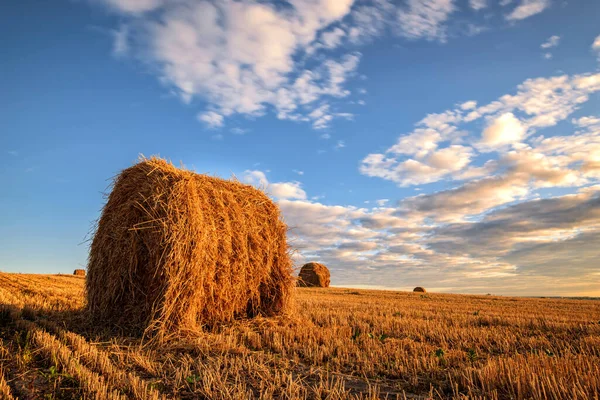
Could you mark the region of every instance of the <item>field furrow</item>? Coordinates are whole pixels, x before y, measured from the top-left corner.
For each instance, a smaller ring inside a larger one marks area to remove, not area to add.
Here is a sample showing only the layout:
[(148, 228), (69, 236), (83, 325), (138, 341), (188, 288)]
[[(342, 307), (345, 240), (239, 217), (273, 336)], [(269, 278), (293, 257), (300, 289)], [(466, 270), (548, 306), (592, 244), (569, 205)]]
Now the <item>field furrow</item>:
[(61, 328), (56, 323), (46, 320), (39, 320), (38, 324), (46, 330), (54, 334), (61, 343), (69, 347), (75, 357), (82, 364), (101, 375), (113, 386), (124, 392), (130, 399), (149, 400), (157, 400), (167, 398), (151, 387), (151, 384), (142, 379), (134, 373), (119, 369), (113, 364), (108, 353), (99, 349), (95, 346), (88, 343), (85, 338), (72, 332), (67, 332)]

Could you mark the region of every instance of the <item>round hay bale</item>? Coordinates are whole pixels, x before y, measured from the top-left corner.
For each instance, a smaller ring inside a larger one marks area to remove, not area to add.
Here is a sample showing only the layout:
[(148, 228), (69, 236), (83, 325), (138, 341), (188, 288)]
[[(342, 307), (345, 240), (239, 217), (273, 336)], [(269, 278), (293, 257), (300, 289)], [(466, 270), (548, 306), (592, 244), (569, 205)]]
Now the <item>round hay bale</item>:
[(73, 275), (78, 276), (85, 276), (86, 274), (86, 273), (85, 269), (75, 269)]
[(421, 287), (415, 287), (413, 290), (413, 292), (418, 292), (425, 293), (427, 292), (425, 288)]
[(299, 276), (298, 285), (302, 287), (329, 287), (330, 283), (330, 273), (327, 267), (323, 264), (314, 262), (310, 262), (302, 266)]
[(129, 333), (145, 333), (160, 341), (168, 336), (186, 331), (196, 331), (204, 325), (212, 325), (237, 318), (281, 313), (290, 307), (293, 290), (292, 264), (286, 239), (287, 227), (281, 219), (278, 206), (263, 192), (249, 185), (208, 176), (177, 168), (167, 161), (152, 157), (124, 170), (114, 180), (112, 190), (100, 217), (90, 250), (86, 288), (88, 310), (93, 321), (117, 326)]

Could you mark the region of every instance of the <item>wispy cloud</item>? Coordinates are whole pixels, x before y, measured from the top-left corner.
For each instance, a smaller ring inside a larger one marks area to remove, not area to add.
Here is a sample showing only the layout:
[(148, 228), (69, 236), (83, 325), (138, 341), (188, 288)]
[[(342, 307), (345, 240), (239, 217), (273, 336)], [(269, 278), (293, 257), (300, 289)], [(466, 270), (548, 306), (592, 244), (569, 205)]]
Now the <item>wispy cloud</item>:
[(275, 198), (280, 200), (287, 199), (294, 199), (303, 200), (307, 198), (306, 192), (301, 187), (301, 183), (297, 181), (289, 182), (278, 182), (272, 183), (268, 181), (265, 172), (258, 170), (246, 170), (242, 177), (242, 181), (267, 191), (270, 194)]
[[(385, 152), (369, 154), (363, 160), (359, 171), (368, 176), (379, 177), (406, 186), (435, 182), (442, 179), (461, 180), (477, 178), (505, 168), (493, 157), (512, 151), (529, 158), (531, 147), (538, 142), (529, 139), (537, 130), (552, 126), (565, 119), (589, 98), (590, 94), (600, 91), (600, 74), (584, 74), (580, 75), (529, 79), (518, 86), (516, 93), (503, 95), (490, 103), (466, 110), (463, 104), (439, 114), (431, 114), (417, 123), (413, 131), (400, 137), (397, 142)], [(565, 160), (552, 157), (548, 159), (539, 154), (540, 160), (531, 162), (538, 165), (542, 160), (548, 163), (548, 178), (557, 174), (565, 178), (578, 176), (585, 181), (582, 170), (574, 170), (563, 164)], [(492, 152), (486, 165), (474, 167), (471, 163), (477, 151)], [(484, 118), (487, 126), (480, 132), (469, 129), (471, 122)], [(551, 173), (554, 163), (559, 170)]]
[(572, 119), (572, 123), (580, 127), (593, 127), (597, 126), (600, 127), (600, 119), (599, 117), (589, 116), (584, 116), (576, 119)]
[[(214, 117), (219, 114), (223, 119), (234, 114), (258, 116), (264, 114), (272, 106), (278, 118), (312, 122), (316, 128), (322, 128), (337, 116), (329, 113), (329, 119), (311, 117), (313, 112), (331, 99), (346, 97), (350, 92), (344, 88), (346, 80), (357, 69), (360, 53), (351, 53), (334, 58), (330, 57), (309, 69), (303, 67), (304, 60), (295, 56), (306, 52), (316, 42), (327, 48), (337, 47), (345, 33), (340, 27), (326, 28), (344, 19), (350, 11), (353, 0), (296, 0), (290, 2), (292, 7), (284, 8), (269, 3), (250, 1), (241, 2), (228, 0), (220, 2), (199, 1), (125, 0), (105, 0), (113, 9), (126, 14), (135, 14), (137, 18), (131, 28), (135, 27), (137, 51), (159, 69), (162, 81), (170, 85), (186, 103), (196, 97), (209, 102), (213, 110), (201, 115), (201, 120), (212, 126), (222, 126), (223, 120)], [(115, 54), (122, 54), (133, 44), (128, 41), (128, 32), (124, 25), (115, 35)]]
[(560, 41), (560, 36), (554, 35), (550, 37), (544, 42), (539, 46), (543, 49), (546, 49), (558, 46), (558, 45)]
[(197, 115), (198, 120), (204, 122), (207, 126), (211, 128), (215, 128), (222, 127), (224, 123), (224, 119), (223, 115), (213, 111), (208, 111)]
[(113, 56), (120, 57), (127, 54), (129, 50), (129, 39), (128, 37), (129, 33), (129, 29), (126, 25), (122, 25), (116, 30), (112, 31), (113, 39), (114, 37), (113, 44)]
[(230, 132), (236, 135), (243, 135), (247, 133), (248, 133), (248, 129), (247, 129), (236, 127), (230, 129)]
[(156, 9), (160, 7), (167, 2), (164, 0), (104, 0), (108, 5), (113, 8), (124, 13), (139, 14), (151, 11)]
[(478, 11), (485, 8), (489, 5), (487, 0), (469, 0), (469, 4), (470, 6), (473, 10)]
[(470, 100), (472, 101), (468, 101), (461, 104), (460, 107), (463, 110), (471, 110), (477, 107), (477, 103), (478, 102)]
[(600, 35), (598, 35), (595, 39), (593, 43), (592, 44), (592, 49), (596, 50), (600, 50)]
[(560, 41), (560, 36), (554, 35), (550, 37), (543, 43), (540, 46), (541, 49), (547, 50), (542, 56), (547, 60), (552, 59), (553, 55), (548, 50), (549, 49), (550, 49), (558, 46)]
[(456, 10), (453, 0), (408, 0), (406, 7), (398, 12), (398, 20), (399, 24), (398, 28), (403, 36), (413, 39), (423, 38), (429, 40), (435, 40), (446, 41), (446, 30), (445, 23), (448, 19), (451, 13)]
[(598, 35), (593, 42), (591, 47), (593, 51), (595, 51), (598, 55), (598, 59), (600, 62), (600, 35)]
[[(257, 117), (272, 112), (279, 119), (310, 123), (316, 129), (328, 128), (336, 119), (351, 119), (352, 114), (343, 109), (348, 103), (340, 100), (351, 95), (348, 82), (358, 74), (361, 55), (357, 47), (388, 31), (410, 40), (447, 41), (451, 15), (459, 10), (454, 0), (409, 0), (402, 6), (388, 0), (357, 1), (351, 0), (291, 0), (283, 8), (280, 3), (254, 0), (239, 1), (227, 0), (216, 2), (205, 0), (100, 0), (124, 18), (121, 24), (113, 33), (113, 53), (117, 56), (131, 55), (135, 59), (142, 59), (158, 74), (161, 82), (188, 104), (195, 98), (207, 103), (206, 115), (220, 114), (222, 120), (200, 117), (201, 121), (213, 127), (223, 125), (229, 117), (236, 115)], [(524, 18), (544, 10), (550, 3), (545, 0), (523, 0), (506, 18), (511, 21)], [(469, 23), (467, 31), (452, 34), (475, 34), (486, 28)], [(489, 4), (484, 0), (470, 0), (471, 7), (480, 11)], [(365, 104), (365, 99), (354, 99), (354, 103)]]
[(506, 17), (507, 20), (512, 21), (516, 21), (525, 19), (540, 13), (550, 6), (550, 0), (522, 0), (518, 6), (510, 13)]

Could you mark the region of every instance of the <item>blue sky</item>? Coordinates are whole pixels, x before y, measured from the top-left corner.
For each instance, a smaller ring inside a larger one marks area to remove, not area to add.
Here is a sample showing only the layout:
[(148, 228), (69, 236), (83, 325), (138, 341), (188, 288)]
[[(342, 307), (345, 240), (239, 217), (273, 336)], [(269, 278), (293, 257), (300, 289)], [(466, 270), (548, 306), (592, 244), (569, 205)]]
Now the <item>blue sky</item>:
[(179, 0), (91, 0), (43, 2), (25, 0), (4, 2), (0, 9), (0, 152), (0, 270), (49, 273), (67, 272), (86, 263), (88, 233), (102, 206), (110, 178), (144, 154), (162, 156), (201, 172), (240, 179), (265, 188), (279, 204), (290, 226), (298, 266), (308, 260), (322, 260), (331, 267), (333, 285), (408, 289), (419, 284), (438, 291), (534, 295), (600, 295), (597, 241), (600, 237), (600, 28), (597, 22), (600, 8), (598, 1), (516, 0), (411, 0), (407, 1), (297, 0), (286, 2)]

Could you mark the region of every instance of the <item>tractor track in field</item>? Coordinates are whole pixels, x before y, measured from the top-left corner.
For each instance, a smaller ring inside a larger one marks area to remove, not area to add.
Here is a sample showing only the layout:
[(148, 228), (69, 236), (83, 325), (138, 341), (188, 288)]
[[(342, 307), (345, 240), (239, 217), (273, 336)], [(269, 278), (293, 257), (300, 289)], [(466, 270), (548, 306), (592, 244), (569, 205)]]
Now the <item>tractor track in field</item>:
[[(0, 383), (0, 392), (5, 398), (37, 399), (50, 394), (57, 399), (72, 399), (76, 398), (118, 400), (133, 399), (146, 400), (160, 400), (169, 398), (157, 390), (148, 382), (131, 372), (124, 371), (115, 366), (107, 353), (90, 343), (82, 336), (66, 331), (50, 320), (44, 319), (33, 319), (29, 312), (24, 316), (21, 311), (15, 307), (2, 305), (0, 309), (4, 327), (0, 332), (0, 336), (3, 345), (1, 370), (3, 374)], [(5, 395), (2, 390), (8, 391)]]

